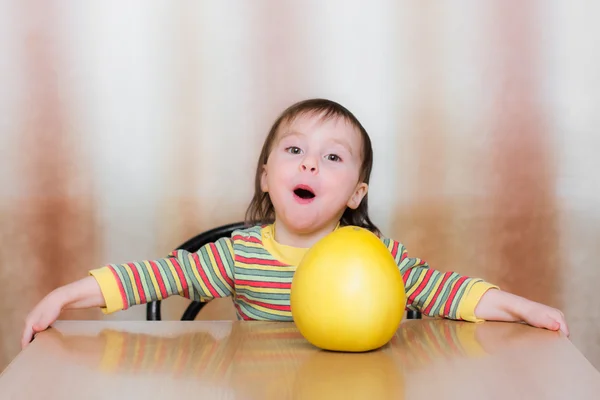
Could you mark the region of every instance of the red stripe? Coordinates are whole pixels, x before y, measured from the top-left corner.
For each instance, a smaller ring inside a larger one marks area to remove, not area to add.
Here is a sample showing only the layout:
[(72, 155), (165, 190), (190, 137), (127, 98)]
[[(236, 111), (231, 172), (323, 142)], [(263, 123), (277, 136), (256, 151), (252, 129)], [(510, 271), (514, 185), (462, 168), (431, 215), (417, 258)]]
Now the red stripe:
[(449, 325), (445, 324), (444, 327), (443, 334), (446, 340), (445, 341), (453, 352), (455, 354), (460, 354), (462, 353), (461, 349), (455, 341), (455, 340), (450, 330)]
[(232, 240), (237, 241), (235, 240), (240, 241), (252, 243), (262, 244), (262, 240), (251, 236), (248, 236), (236, 235), (232, 237)]
[(439, 355), (446, 356), (445, 359), (448, 356), (443, 350), (441, 341), (436, 337), (435, 333), (431, 330), (427, 330), (426, 329), (425, 334), (430, 339), (426, 342), (429, 343), (436, 349), (437, 349)]
[(222, 278), (232, 287), (233, 287), (233, 281), (227, 274), (225, 270), (224, 265), (221, 258), (217, 248), (215, 244), (211, 242), (210, 247), (210, 248), (217, 263), (217, 265), (221, 274)]
[(394, 258), (395, 259), (397, 255), (398, 249), (398, 242), (394, 241), (393, 243), (393, 247), (392, 248), (391, 253)]
[(425, 275), (421, 283), (418, 287), (411, 295), (409, 298), (410, 302), (412, 303), (415, 299), (422, 291), (427, 285), (428, 282), (433, 272), (433, 270), (428, 270)]
[(122, 283), (117, 272), (116, 271), (112, 266), (109, 266), (109, 269), (113, 274), (117, 283), (121, 296), (123, 304), (123, 310), (126, 310), (128, 307), (128, 303), (126, 294)]
[(142, 304), (146, 303), (146, 299), (144, 291), (143, 286), (140, 279), (139, 272), (137, 271), (137, 267), (132, 263), (127, 263), (127, 264), (131, 269), (134, 276), (135, 283), (137, 288), (140, 299), (141, 304)]
[(400, 262), (404, 261), (408, 256), (408, 252), (405, 250), (404, 250), (401, 257)]
[(165, 285), (159, 270), (155, 262), (153, 261), (149, 261), (158, 284), (163, 299), (167, 297), (168, 296)]
[(252, 287), (263, 288), (272, 288), (291, 289), (291, 283), (279, 282), (268, 282), (258, 281), (240, 280), (236, 280), (236, 285), (247, 285)]
[(219, 295), (215, 288), (213, 287), (208, 278), (205, 271), (204, 270), (200, 260), (199, 257), (198, 253), (192, 253), (192, 257), (196, 263), (196, 267), (200, 275), (202, 280), (207, 287), (210, 293), (214, 298), (219, 297)]
[(269, 309), (283, 311), (290, 311), (290, 306), (288, 305), (278, 305), (266, 303), (258, 301), (252, 300), (243, 295), (237, 295), (238, 299), (242, 299), (246, 301), (248, 303), (264, 307)]
[(430, 303), (426, 308), (424, 311), (425, 314), (429, 314), (430, 311), (443, 288), (444, 283), (446, 282), (451, 274), (452, 273), (445, 273), (441, 283), (440, 284)]
[(467, 278), (468, 277), (461, 277), (455, 284), (447, 300), (446, 306), (444, 310), (444, 315), (448, 315), (449, 314), (451, 305), (458, 290), (462, 284)]
[(274, 260), (255, 258), (248, 258), (243, 256), (237, 255), (235, 257), (236, 261), (243, 263), (252, 264), (264, 265), (275, 266), (285, 266), (287, 265), (280, 262), (281, 261)]
[(252, 318), (251, 318), (242, 311), (240, 305), (236, 302), (234, 302), (235, 307), (239, 314), (242, 318), (244, 320), (252, 320)]
[(171, 261), (178, 276), (183, 290), (183, 296), (187, 298), (189, 298), (189, 289), (188, 284), (180, 264), (179, 263), (177, 259), (172, 259)]
[(146, 336), (144, 335), (139, 335), (141, 336), (137, 336), (139, 341), (139, 346), (137, 346), (138, 352), (137, 354), (134, 354), (134, 362), (132, 366), (133, 371), (139, 371), (142, 365), (145, 354), (146, 344)]
[(273, 340), (282, 339), (299, 339), (303, 336), (298, 332), (280, 332), (282, 333), (274, 332), (270, 332), (268, 331), (264, 333), (258, 332), (255, 334), (249, 334), (249, 338), (255, 338), (258, 340), (275, 339)]

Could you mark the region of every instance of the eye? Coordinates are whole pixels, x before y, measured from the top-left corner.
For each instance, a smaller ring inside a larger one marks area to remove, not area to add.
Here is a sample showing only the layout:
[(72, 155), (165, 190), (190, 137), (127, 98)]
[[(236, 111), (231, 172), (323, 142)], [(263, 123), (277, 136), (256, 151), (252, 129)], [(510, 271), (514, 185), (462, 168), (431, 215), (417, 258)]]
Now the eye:
[(343, 160), (337, 155), (335, 154), (328, 154), (326, 157), (327, 160), (335, 162), (339, 162)]
[(290, 146), (285, 149), (288, 153), (297, 155), (302, 153), (302, 150), (298, 147), (294, 146)]

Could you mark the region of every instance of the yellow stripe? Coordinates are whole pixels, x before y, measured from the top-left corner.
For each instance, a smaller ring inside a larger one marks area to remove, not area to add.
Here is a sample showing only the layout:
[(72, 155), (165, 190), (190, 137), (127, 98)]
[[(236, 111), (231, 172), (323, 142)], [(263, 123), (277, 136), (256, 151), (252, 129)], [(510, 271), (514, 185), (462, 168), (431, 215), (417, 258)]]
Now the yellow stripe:
[(183, 292), (183, 288), (180, 280), (175, 268), (172, 263), (170, 259), (167, 258), (166, 261), (167, 265), (168, 265), (172, 275), (177, 287), (178, 293), (182, 294)]
[(290, 316), (291, 312), (270, 309), (265, 307), (253, 304), (246, 304), (250, 307), (248, 308), (259, 310), (264, 312), (268, 314), (272, 314), (282, 316)]
[(234, 256), (234, 252), (232, 242), (231, 240), (227, 240), (226, 243), (228, 249), (231, 257), (233, 258)]
[[(213, 271), (218, 279), (220, 283), (221, 283), (229, 289), (229, 291), (232, 291), (232, 289), (225, 280), (224, 280), (218, 267), (218, 265), (213, 252), (211, 248), (207, 248), (207, 253), (209, 257), (210, 262), (210, 266)], [(215, 283), (211, 282), (213, 287), (215, 288), (215, 290), (219, 291), (218, 285)], [(209, 276), (209, 274), (206, 275)]]
[(162, 295), (155, 275), (149, 262), (148, 261), (144, 261), (145, 267), (146, 265), (147, 270), (152, 282), (156, 295), (158, 300), (162, 300)]
[(239, 289), (245, 289), (251, 292), (261, 293), (282, 294), (289, 293), (289, 289), (281, 288), (258, 288), (246, 285), (237, 285), (236, 288)]
[(237, 262), (236, 265), (239, 269), (251, 270), (274, 271), (294, 272), (296, 270), (296, 266), (291, 265), (289, 266), (276, 266), (257, 264), (252, 264)]
[(429, 305), (432, 300), (433, 297), (440, 285), (443, 278), (441, 276), (437, 283), (433, 285), (433, 286), (430, 290), (430, 292), (426, 299), (425, 300), (425, 304), (424, 302), (423, 308), (425, 308)]
[(237, 241), (242, 243), (240, 243), (240, 244), (245, 247), (260, 249), (264, 249), (264, 247), (261, 243), (249, 242), (242, 240)]
[[(206, 285), (202, 279), (198, 271), (198, 268), (194, 268), (195, 262), (190, 253), (188, 256), (188, 260), (192, 267), (193, 272), (200, 285), (204, 295), (208, 296), (212, 298), (212, 297), (211, 293)], [(201, 263), (202, 258), (201, 257), (199, 253), (198, 255), (201, 269), (203, 267)]]
[(136, 304), (140, 304), (140, 298), (136, 283), (133, 272), (129, 265), (125, 264), (121, 264), (125, 269), (130, 277), (130, 281), (131, 285), (134, 295)]
[[(420, 275), (416, 282), (414, 282), (409, 290), (407, 290), (407, 297), (410, 297), (415, 290), (419, 287), (420, 283), (424, 280), (424, 278), (426, 271), (424, 270), (422, 271), (417, 271), (413, 272)], [(411, 281), (412, 276), (409, 275), (409, 277), (407, 281)]]

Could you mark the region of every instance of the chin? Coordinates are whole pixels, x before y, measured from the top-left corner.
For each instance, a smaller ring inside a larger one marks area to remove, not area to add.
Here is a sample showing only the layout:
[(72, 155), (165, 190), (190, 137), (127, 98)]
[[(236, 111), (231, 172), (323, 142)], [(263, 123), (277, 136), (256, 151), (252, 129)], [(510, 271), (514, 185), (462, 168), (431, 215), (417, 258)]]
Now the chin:
[(309, 234), (318, 231), (323, 228), (323, 226), (327, 224), (326, 219), (328, 218), (324, 218), (314, 215), (309, 216), (305, 215), (299, 215), (295, 217), (287, 218), (282, 221), (288, 229), (294, 232), (302, 234)]
[(311, 221), (303, 220), (305, 221), (296, 221), (292, 223), (285, 223), (288, 228), (288, 229), (298, 233), (305, 234), (306, 234), (310, 233), (318, 229), (318, 225), (315, 222)]

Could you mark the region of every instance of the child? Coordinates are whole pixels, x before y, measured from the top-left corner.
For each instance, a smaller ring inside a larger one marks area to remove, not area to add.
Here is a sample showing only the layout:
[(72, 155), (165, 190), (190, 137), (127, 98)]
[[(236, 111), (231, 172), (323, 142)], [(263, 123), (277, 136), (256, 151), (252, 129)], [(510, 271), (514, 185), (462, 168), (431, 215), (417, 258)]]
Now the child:
[(63, 309), (101, 307), (106, 314), (177, 294), (195, 300), (207, 301), (213, 298), (231, 296), (240, 319), (292, 321), (289, 299), (291, 281), (296, 267), (307, 249), (339, 226), (354, 225), (368, 229), (379, 235), (394, 257), (402, 274), (407, 292), (407, 307), (427, 315), (474, 322), (483, 320), (522, 321), (531, 325), (569, 334), (564, 315), (558, 310), (500, 290), (495, 286), (481, 280), (433, 270), (422, 260), (408, 257), (403, 245), (391, 239), (383, 237), (368, 216), (367, 192), (373, 159), (371, 143), (367, 132), (352, 113), (337, 103), (322, 99), (311, 99), (293, 105), (283, 112), (273, 125), (262, 148), (256, 172), (255, 193), (246, 214), (248, 228), (234, 232), (230, 238), (223, 238), (192, 253), (181, 250), (173, 251), (168, 258), (117, 265), (113, 264), (90, 271), (90, 276), (52, 291), (27, 316), (21, 346), (26, 347), (36, 333), (46, 329), (56, 320)]

